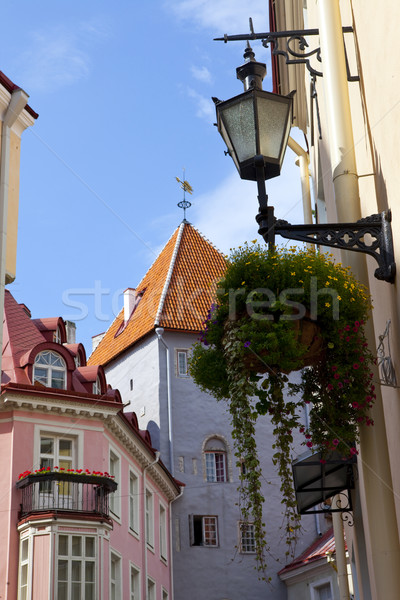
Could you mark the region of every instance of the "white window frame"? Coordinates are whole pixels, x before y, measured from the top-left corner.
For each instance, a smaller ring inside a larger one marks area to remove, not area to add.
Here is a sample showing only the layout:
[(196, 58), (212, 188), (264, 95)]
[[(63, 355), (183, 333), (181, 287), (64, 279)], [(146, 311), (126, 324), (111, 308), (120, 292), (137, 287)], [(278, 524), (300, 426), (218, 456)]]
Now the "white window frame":
[[(53, 382), (53, 371), (59, 373), (63, 372), (64, 376), (63, 381), (63, 386), (61, 387), (56, 386), (56, 389), (67, 389), (67, 368), (66, 363), (62, 355), (52, 350), (43, 350), (36, 355), (33, 366), (32, 375), (32, 382), (33, 384), (37, 381), (46, 387), (55, 387), (51, 385)], [(36, 362), (40, 356), (47, 353), (57, 356), (60, 360), (63, 366), (52, 365), (42, 364)], [(46, 383), (43, 382), (43, 376), (37, 379), (36, 376), (36, 369), (41, 369), (47, 372), (46, 377)]]
[[(110, 600), (120, 600), (123, 596), (122, 570), (122, 558), (121, 554), (117, 552), (113, 549), (110, 549), (109, 579), (110, 583)], [(115, 581), (112, 578), (112, 564), (114, 560), (117, 569)], [(112, 592), (113, 586), (113, 582), (115, 586), (115, 595), (113, 596)]]
[(34, 463), (34, 468), (39, 468), (41, 455), (40, 450), (40, 443), (41, 437), (58, 437), (73, 440), (73, 452), (74, 460), (72, 468), (79, 468), (83, 466), (83, 447), (84, 433), (74, 428), (74, 432), (71, 436), (71, 427), (66, 428), (55, 425), (51, 425), (35, 424), (34, 431), (34, 448), (33, 453)]
[[(134, 564), (135, 563), (130, 562), (129, 578), (130, 584), (130, 600), (140, 600), (141, 596), (141, 573), (139, 567)], [(135, 584), (134, 582), (135, 587), (132, 586), (132, 574), (135, 578)]]
[(152, 491), (148, 488), (146, 488), (145, 493), (145, 529), (146, 545), (152, 550), (154, 550), (154, 495)]
[[(146, 589), (147, 594), (146, 596), (147, 600), (156, 600), (156, 582), (151, 577), (147, 577), (147, 583), (146, 581), (147, 591)], [(150, 585), (152, 586), (150, 589)]]
[[(140, 536), (140, 478), (138, 474), (131, 468), (129, 470), (128, 491), (129, 495), (128, 510), (128, 515), (129, 531), (139, 538)], [(131, 482), (134, 478), (135, 481), (134, 486), (132, 489)]]
[(330, 588), (330, 591), (331, 599), (334, 600), (334, 596), (332, 583), (332, 579), (328, 577), (310, 583), (310, 586), (311, 600), (320, 600), (319, 596), (318, 589), (325, 585), (329, 584)]
[[(210, 483), (223, 483), (227, 482), (228, 478), (227, 471), (227, 455), (226, 451), (218, 450), (205, 450), (206, 476), (206, 481)], [(222, 458), (222, 462), (223, 468), (222, 478), (218, 479), (220, 468), (221, 467), (217, 468), (217, 455)]]
[[(214, 515), (190, 515), (191, 541), (190, 539), (191, 546), (196, 547), (216, 548), (219, 547), (218, 516)], [(211, 524), (211, 520), (214, 523), (215, 533), (214, 543), (206, 543), (207, 538), (206, 531), (206, 526)], [(195, 543), (195, 538), (194, 523), (195, 519), (198, 522), (201, 518), (201, 530), (202, 532), (201, 543)], [(209, 523), (205, 522), (209, 519)]]
[[(56, 598), (58, 598), (58, 567), (59, 561), (67, 561), (67, 574), (66, 578), (67, 590), (67, 598), (72, 597), (72, 562), (81, 562), (81, 600), (85, 600), (86, 596), (85, 590), (86, 586), (86, 564), (93, 564), (93, 585), (93, 598), (97, 597), (97, 536), (95, 535), (84, 535), (64, 532), (58, 534), (56, 539), (55, 554), (55, 582)], [(81, 542), (81, 555), (73, 555), (72, 542), (72, 538), (80, 538)], [(67, 538), (68, 549), (67, 554), (59, 554), (59, 541), (61, 537)], [(93, 540), (93, 556), (86, 556), (86, 540), (89, 538)]]
[(160, 501), (159, 506), (159, 528), (160, 530), (159, 535), (160, 557), (163, 561), (167, 562), (168, 558), (167, 531), (167, 509)]
[[(31, 597), (32, 565), (31, 554), (32, 541), (31, 543), (32, 537), (25, 537), (20, 539), (19, 552), (18, 579), (18, 600), (29, 600)], [(26, 588), (24, 592), (22, 589), (22, 569), (26, 567)], [(22, 561), (22, 549), (25, 544), (27, 545), (27, 549), (26, 558)]]
[[(190, 377), (188, 367), (189, 349), (181, 348), (176, 348), (175, 351), (176, 372), (176, 376), (180, 378), (186, 378)], [(184, 356), (184, 368), (181, 370), (180, 355)]]
[[(255, 537), (254, 523), (250, 522), (240, 521), (239, 524), (239, 549), (240, 553), (245, 554), (253, 554), (256, 552)], [(250, 527), (251, 535), (246, 537), (247, 531)], [(248, 546), (252, 545), (252, 549), (248, 549)]]
[[(114, 476), (114, 481), (118, 483), (120, 489), (121, 475), (121, 456), (115, 448), (110, 446), (109, 451), (109, 474)], [(110, 494), (109, 501), (109, 508), (112, 515), (119, 523), (120, 522), (121, 510), (121, 492), (118, 488), (118, 494), (114, 493)], [(111, 460), (113, 456), (116, 460)], [(115, 468), (111, 466), (115, 464)]]
[(167, 590), (163, 587), (162, 586), (161, 593), (161, 600), (169, 600), (169, 594)]

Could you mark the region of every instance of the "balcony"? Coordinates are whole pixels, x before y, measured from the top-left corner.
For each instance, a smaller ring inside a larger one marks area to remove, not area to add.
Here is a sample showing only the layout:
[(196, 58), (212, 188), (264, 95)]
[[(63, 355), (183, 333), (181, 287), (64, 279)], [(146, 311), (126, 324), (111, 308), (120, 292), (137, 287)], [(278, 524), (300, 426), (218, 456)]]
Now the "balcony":
[(59, 514), (66, 514), (92, 517), (102, 520), (110, 521), (109, 512), (109, 497), (117, 488), (117, 483), (107, 476), (90, 475), (82, 473), (69, 473), (52, 472), (48, 473), (29, 474), (18, 481), (15, 486), (22, 491), (22, 499), (19, 520), (29, 516), (48, 513)]

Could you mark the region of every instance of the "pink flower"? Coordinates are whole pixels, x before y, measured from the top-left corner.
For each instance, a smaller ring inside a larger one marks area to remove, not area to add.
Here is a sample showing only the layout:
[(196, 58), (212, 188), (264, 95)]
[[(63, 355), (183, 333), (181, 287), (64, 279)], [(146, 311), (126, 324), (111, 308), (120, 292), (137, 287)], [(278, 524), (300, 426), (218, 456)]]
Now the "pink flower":
[(358, 328), (359, 326), (360, 328), (360, 322), (359, 321), (355, 321), (354, 325)]
[(333, 386), (332, 384), (328, 384), (327, 387), (328, 391), (329, 391), (333, 390)]
[(353, 369), (357, 370), (357, 368), (358, 370), (360, 366), (359, 363), (354, 363), (353, 365)]
[(336, 438), (332, 440), (333, 447), (334, 445), (335, 447), (339, 444), (339, 440)]
[(346, 325), (345, 328), (346, 331), (350, 331), (350, 326), (348, 325)]
[(352, 447), (351, 446), (350, 451), (351, 455), (358, 455), (358, 452), (356, 448)]
[(331, 367), (331, 369), (333, 372), (337, 371), (337, 365), (336, 367), (335, 365)]
[(356, 401), (352, 403), (352, 407), (355, 409), (359, 409), (360, 407), (358, 403), (358, 401), (357, 403)]
[(335, 373), (334, 376), (335, 379), (339, 379), (340, 376), (339, 373)]
[(338, 386), (340, 389), (343, 388), (343, 383), (342, 382), (338, 382)]
[[(304, 433), (305, 429), (305, 427), (303, 426), (301, 427), (300, 427), (299, 431), (300, 433)], [(109, 474), (107, 473), (106, 473), (107, 475)]]
[(346, 342), (349, 342), (351, 338), (348, 336), (345, 338)]
[(307, 441), (306, 443), (307, 447), (311, 448), (313, 445), (312, 441)]
[(322, 464), (326, 464), (326, 460), (324, 459), (320, 459), (320, 463)]

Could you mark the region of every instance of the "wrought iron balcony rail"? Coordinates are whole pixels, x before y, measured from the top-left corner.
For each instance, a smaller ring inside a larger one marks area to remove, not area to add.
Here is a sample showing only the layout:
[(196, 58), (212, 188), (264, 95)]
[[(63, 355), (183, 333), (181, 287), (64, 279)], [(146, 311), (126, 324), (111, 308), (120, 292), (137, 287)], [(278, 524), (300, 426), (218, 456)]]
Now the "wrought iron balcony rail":
[(52, 473), (31, 474), (18, 481), (16, 487), (22, 490), (22, 500), (19, 518), (36, 513), (60, 512), (83, 513), (109, 519), (109, 497), (117, 488), (117, 483), (108, 477), (73, 473)]

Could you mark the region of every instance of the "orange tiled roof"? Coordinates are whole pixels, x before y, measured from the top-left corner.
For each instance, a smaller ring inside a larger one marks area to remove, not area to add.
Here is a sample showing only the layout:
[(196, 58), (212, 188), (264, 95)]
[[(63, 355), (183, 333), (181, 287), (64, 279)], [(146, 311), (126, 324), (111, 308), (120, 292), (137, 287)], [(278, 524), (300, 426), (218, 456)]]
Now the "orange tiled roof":
[(106, 364), (153, 330), (158, 326), (171, 330), (194, 332), (200, 331), (213, 298), (213, 283), (223, 275), (225, 268), (225, 260), (222, 254), (189, 223), (183, 222), (174, 233), (136, 289), (138, 293), (145, 292), (125, 327), (123, 309), (118, 315), (88, 360), (88, 364)]

